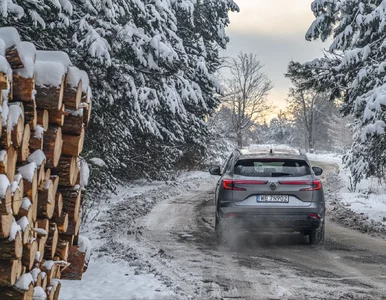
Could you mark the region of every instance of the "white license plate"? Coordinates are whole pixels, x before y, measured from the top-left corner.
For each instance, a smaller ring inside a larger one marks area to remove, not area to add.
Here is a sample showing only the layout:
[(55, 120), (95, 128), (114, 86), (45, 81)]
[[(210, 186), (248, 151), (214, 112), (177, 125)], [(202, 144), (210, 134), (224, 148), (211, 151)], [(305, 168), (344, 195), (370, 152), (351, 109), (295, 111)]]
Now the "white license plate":
[(287, 195), (257, 195), (256, 201), (259, 202), (269, 202), (284, 203), (288, 203), (289, 201), (289, 196)]

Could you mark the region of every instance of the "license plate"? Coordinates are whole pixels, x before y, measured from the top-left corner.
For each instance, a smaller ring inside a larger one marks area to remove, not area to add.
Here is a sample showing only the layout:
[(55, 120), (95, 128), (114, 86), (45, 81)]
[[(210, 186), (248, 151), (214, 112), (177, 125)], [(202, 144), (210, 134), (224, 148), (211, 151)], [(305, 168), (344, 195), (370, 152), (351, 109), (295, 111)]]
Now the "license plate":
[(288, 203), (289, 201), (289, 196), (287, 195), (257, 195), (256, 201), (259, 202), (269, 202), (284, 203)]

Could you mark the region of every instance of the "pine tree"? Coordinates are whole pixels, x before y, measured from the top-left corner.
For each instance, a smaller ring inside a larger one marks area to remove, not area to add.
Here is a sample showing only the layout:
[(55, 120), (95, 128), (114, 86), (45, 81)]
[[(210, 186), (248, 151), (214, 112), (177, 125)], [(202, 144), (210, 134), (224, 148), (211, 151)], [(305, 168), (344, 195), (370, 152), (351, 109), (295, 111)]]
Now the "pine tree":
[(355, 183), (368, 176), (383, 176), (383, 167), (386, 162), (384, 151), (386, 146), (385, 131), (385, 115), (386, 100), (385, 93), (386, 87), (385, 82), (386, 64), (384, 60), (386, 33), (385, 35), (386, 19), (386, 8), (384, 1), (378, 0), (371, 1), (363, 0), (315, 0), (312, 4), (312, 9), (316, 18), (306, 35), (307, 40), (318, 39), (325, 40), (330, 37), (334, 39), (325, 57), (306, 64), (291, 63), (289, 67), (289, 76), (298, 81), (303, 88), (311, 88), (330, 91), (332, 98), (341, 97), (344, 101), (343, 112), (354, 117), (353, 136), (354, 141), (349, 154), (345, 157), (345, 161), (351, 170)]
[(3, 13), (2, 25), (16, 26), (21, 32), (23, 39), (32, 40), (42, 49), (67, 51), (74, 64), (88, 72), (93, 90), (93, 116), (86, 141), (87, 157), (99, 157), (105, 160), (108, 166), (108, 173), (119, 179), (133, 179), (141, 177), (163, 179), (178, 161), (198, 149), (204, 149), (207, 131), (205, 118), (214, 112), (218, 104), (216, 94), (221, 88), (213, 75), (220, 63), (219, 50), (229, 42), (224, 29), (229, 23), (228, 14), (229, 10), (238, 10), (237, 5), (231, 0), (216, 1), (212, 0), (199, 1), (187, 0), (174, 1), (162, 0), (154, 2), (135, 0), (92, 0), (24, 1), (8, 0), (9, 5)]

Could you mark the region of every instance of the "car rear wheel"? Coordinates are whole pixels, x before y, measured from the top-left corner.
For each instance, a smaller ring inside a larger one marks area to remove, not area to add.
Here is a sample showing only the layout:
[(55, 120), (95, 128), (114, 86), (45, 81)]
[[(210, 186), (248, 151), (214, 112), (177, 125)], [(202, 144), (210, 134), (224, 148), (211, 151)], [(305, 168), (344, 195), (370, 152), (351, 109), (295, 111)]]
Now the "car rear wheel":
[(315, 229), (312, 229), (309, 235), (309, 244), (314, 245), (319, 245), (323, 243), (324, 242), (325, 232), (325, 226), (324, 221), (321, 226)]
[(223, 221), (222, 223), (216, 214), (216, 221), (215, 225), (216, 239), (218, 245), (221, 245), (226, 243), (226, 234), (224, 228)]

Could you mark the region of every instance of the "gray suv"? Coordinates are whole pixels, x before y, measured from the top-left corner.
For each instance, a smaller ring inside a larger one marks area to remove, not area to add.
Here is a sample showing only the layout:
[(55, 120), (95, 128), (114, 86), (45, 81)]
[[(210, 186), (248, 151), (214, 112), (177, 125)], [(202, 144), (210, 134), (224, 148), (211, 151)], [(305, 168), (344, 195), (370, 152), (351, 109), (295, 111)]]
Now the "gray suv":
[(325, 203), (322, 182), (316, 177), (322, 174), (323, 170), (317, 167), (311, 167), (307, 157), (300, 150), (289, 148), (260, 150), (235, 150), (231, 155), (223, 167), (210, 167), (210, 174), (221, 176), (217, 184), (215, 196), (216, 208), (216, 230), (218, 242), (223, 243), (231, 231), (260, 231), (264, 232), (281, 231), (299, 232), (304, 235), (308, 235), (310, 244), (319, 244), (324, 241), (325, 223)]

